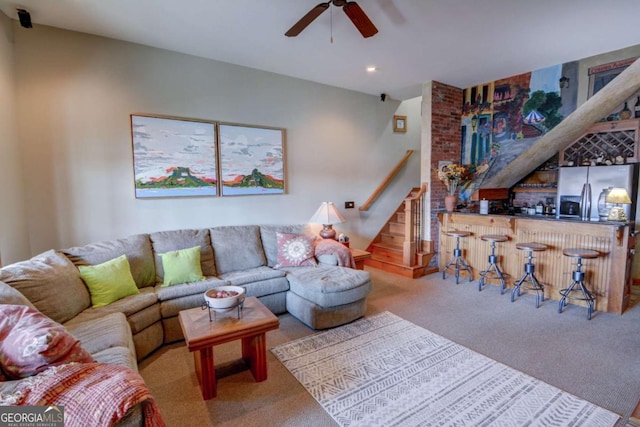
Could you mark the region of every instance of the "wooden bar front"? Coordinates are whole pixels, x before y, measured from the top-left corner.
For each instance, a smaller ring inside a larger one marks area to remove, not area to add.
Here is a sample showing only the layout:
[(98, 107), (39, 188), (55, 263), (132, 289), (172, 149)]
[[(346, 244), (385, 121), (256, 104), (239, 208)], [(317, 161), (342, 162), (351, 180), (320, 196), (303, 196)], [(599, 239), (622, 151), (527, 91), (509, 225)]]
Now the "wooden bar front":
[[(545, 299), (560, 300), (559, 290), (568, 287), (572, 281), (572, 272), (575, 268), (575, 259), (564, 256), (562, 252), (564, 248), (575, 247), (600, 251), (600, 258), (583, 260), (583, 269), (586, 273), (585, 284), (596, 296), (596, 310), (622, 314), (629, 304), (631, 255), (630, 250), (630, 225), (607, 222), (594, 222), (558, 219), (539, 216), (482, 215), (474, 213), (439, 213), (440, 235), (439, 265), (441, 270), (452, 257), (456, 239), (446, 235), (445, 230), (469, 231), (472, 235), (459, 241), (464, 257), (472, 268), (474, 280), (479, 280), (480, 272), (487, 267), (491, 244), (481, 240), (481, 236), (487, 234), (503, 234), (509, 237), (509, 241), (495, 244), (501, 270), (507, 274), (507, 287), (512, 289), (514, 281), (518, 280), (523, 274), (526, 253), (516, 249), (516, 242), (535, 242), (547, 245), (548, 250), (534, 253), (537, 279), (545, 286)], [(498, 284), (497, 280), (486, 280), (491, 284)], [(571, 303), (585, 305), (580, 301), (571, 301)]]

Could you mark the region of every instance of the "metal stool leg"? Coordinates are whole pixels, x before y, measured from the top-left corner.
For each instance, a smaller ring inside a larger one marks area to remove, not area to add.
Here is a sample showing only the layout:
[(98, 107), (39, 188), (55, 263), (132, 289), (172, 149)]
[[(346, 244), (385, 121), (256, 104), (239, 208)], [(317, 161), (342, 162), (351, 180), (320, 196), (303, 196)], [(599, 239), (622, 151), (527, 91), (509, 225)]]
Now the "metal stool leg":
[(465, 261), (462, 256), (462, 251), (459, 246), (460, 238), (456, 236), (456, 247), (453, 252), (454, 257), (448, 262), (444, 268), (442, 274), (444, 280), (446, 277), (446, 270), (451, 268), (454, 272), (456, 280), (456, 284), (460, 284), (459, 283), (460, 270), (464, 270), (468, 271), (469, 275), (469, 281), (472, 282), (472, 274), (470, 266)]
[[(530, 290), (534, 290), (536, 293), (536, 308), (539, 308), (540, 302), (544, 302), (544, 287), (539, 282), (535, 276), (535, 266), (532, 261), (533, 257), (532, 252), (529, 252), (527, 259), (527, 263), (524, 265), (525, 269), (524, 275), (514, 284), (514, 288), (511, 293), (511, 302), (515, 302), (515, 297), (521, 295), (521, 288), (523, 287)], [(528, 283), (532, 286), (523, 286), (524, 283)]]
[(504, 275), (501, 271), (497, 265), (497, 257), (495, 254), (495, 242), (492, 242), (491, 247), (491, 254), (488, 258), (488, 265), (486, 269), (480, 273), (480, 278), (478, 290), (481, 291), (484, 285), (487, 274), (491, 271), (493, 267), (495, 276), (500, 280), (501, 286), (501, 294), (505, 294), (504, 293), (506, 286)]
[[(587, 303), (588, 313), (587, 319), (590, 320), (595, 309), (595, 295), (590, 292), (586, 287), (584, 283), (585, 272), (582, 269), (582, 258), (578, 257), (576, 270), (573, 273), (573, 280), (569, 288), (563, 289), (558, 292), (562, 295), (562, 297), (559, 302), (558, 312), (561, 313), (567, 305), (566, 299), (572, 299), (585, 301)], [(583, 296), (571, 296), (572, 292), (580, 292)]]

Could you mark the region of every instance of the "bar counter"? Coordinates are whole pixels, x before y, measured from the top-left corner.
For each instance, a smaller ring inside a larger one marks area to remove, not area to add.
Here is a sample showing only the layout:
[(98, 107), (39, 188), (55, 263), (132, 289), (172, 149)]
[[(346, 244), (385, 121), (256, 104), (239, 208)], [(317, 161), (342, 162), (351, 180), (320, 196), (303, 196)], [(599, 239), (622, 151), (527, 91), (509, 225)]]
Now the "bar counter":
[[(632, 255), (630, 249), (634, 248), (635, 241), (631, 234), (633, 224), (604, 221), (584, 221), (539, 215), (483, 215), (476, 213), (453, 212), (438, 214), (440, 229), (440, 247), (439, 266), (441, 271), (452, 257), (456, 242), (455, 237), (446, 236), (448, 230), (469, 231), (471, 236), (460, 239), (460, 245), (465, 259), (472, 268), (474, 280), (479, 280), (480, 272), (487, 267), (491, 244), (480, 239), (483, 234), (505, 234), (509, 241), (495, 244), (499, 267), (505, 273), (508, 292), (512, 289), (514, 282), (523, 276), (526, 252), (515, 249), (518, 242), (537, 242), (549, 246), (545, 252), (534, 252), (535, 275), (545, 288), (545, 304), (551, 303), (556, 304), (561, 297), (558, 291), (571, 285), (576, 259), (562, 255), (563, 249), (572, 247), (596, 250), (601, 256), (594, 259), (583, 259), (583, 269), (586, 273), (585, 284), (596, 296), (596, 310), (617, 314), (622, 314), (629, 304)], [(486, 288), (482, 291), (499, 292), (499, 286)], [(499, 285), (499, 281), (486, 279), (486, 284)], [(570, 304), (586, 305), (581, 301), (569, 300)], [(463, 272), (460, 284), (464, 284), (466, 277)]]

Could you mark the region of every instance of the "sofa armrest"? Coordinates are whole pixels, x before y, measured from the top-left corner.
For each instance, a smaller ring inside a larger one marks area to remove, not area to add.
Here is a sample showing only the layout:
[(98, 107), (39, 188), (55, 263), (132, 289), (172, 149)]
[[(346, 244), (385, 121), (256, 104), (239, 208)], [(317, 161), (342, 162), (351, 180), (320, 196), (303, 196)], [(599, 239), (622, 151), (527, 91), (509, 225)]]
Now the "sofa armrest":
[[(355, 262), (350, 249), (343, 245), (343, 244), (331, 239), (318, 239), (315, 244), (315, 255), (317, 259), (325, 255), (330, 255), (334, 257), (337, 263), (329, 265), (335, 265), (352, 268), (355, 268)], [(330, 263), (333, 261), (326, 260), (322, 263)]]
[(337, 266), (338, 264), (338, 259), (336, 255), (334, 254), (322, 254), (316, 256), (316, 260), (317, 260), (319, 264), (326, 265)]

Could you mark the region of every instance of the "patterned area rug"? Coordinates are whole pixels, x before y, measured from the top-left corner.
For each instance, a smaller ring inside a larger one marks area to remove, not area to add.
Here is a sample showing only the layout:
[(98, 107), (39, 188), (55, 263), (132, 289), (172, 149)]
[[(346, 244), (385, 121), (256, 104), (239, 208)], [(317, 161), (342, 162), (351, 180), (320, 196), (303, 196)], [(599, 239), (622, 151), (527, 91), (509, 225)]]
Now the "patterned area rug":
[(597, 427), (613, 426), (620, 417), (615, 414), (459, 345), (388, 312), (384, 312), (341, 327), (319, 333), (277, 346), (271, 351), (333, 418), (341, 426), (591, 426)]

